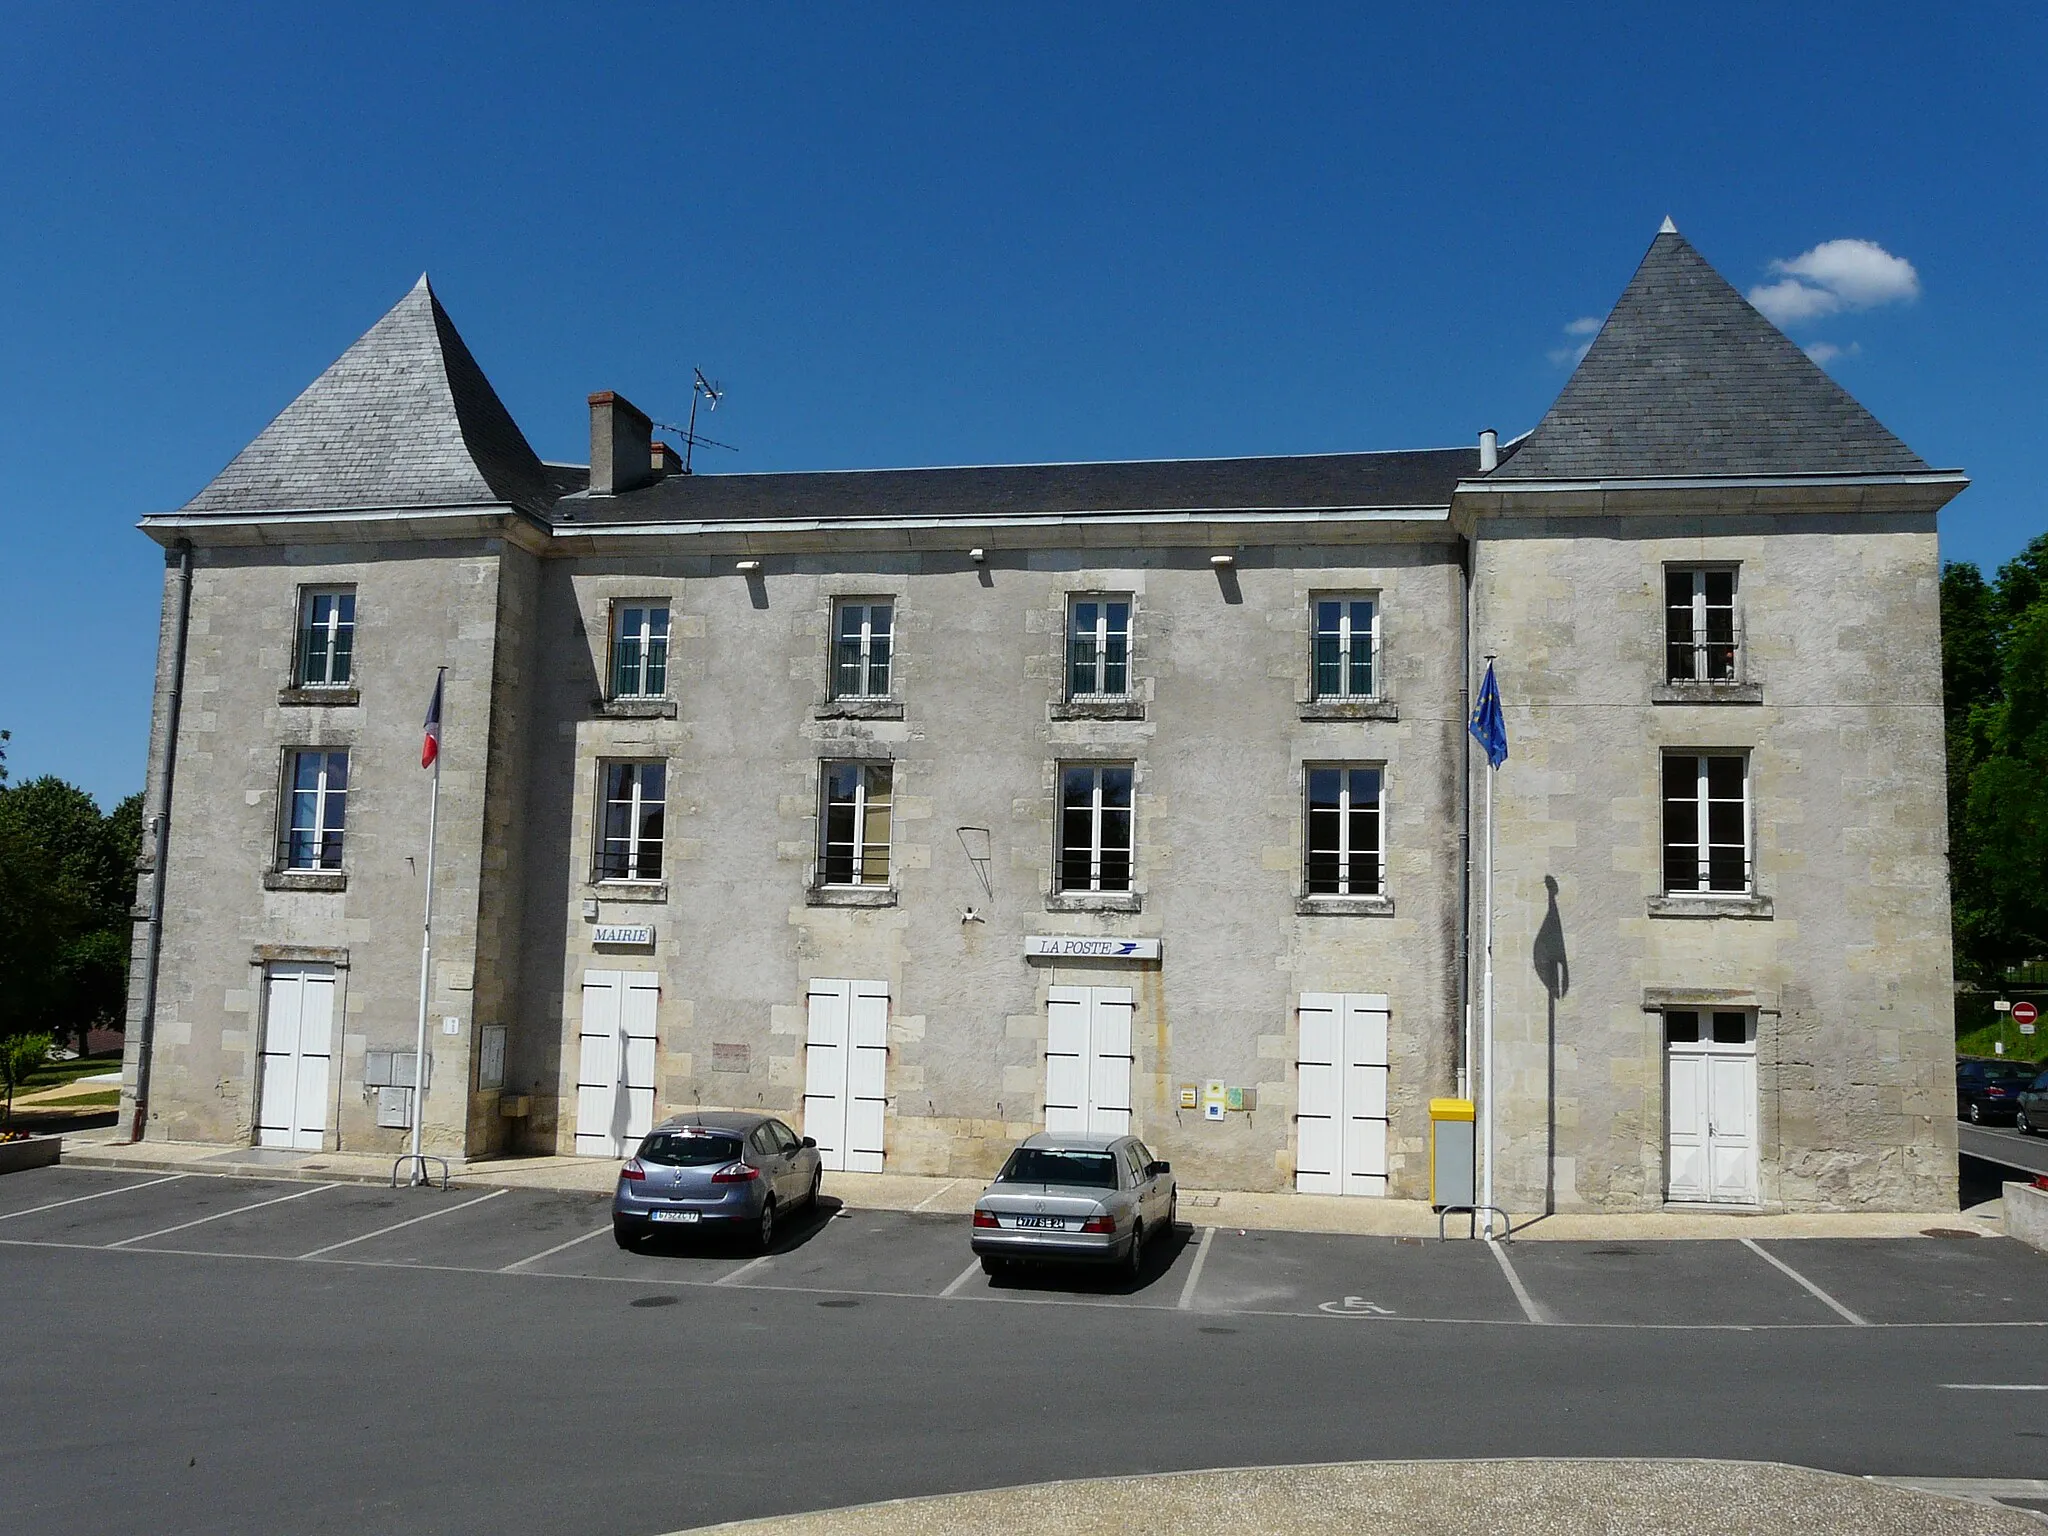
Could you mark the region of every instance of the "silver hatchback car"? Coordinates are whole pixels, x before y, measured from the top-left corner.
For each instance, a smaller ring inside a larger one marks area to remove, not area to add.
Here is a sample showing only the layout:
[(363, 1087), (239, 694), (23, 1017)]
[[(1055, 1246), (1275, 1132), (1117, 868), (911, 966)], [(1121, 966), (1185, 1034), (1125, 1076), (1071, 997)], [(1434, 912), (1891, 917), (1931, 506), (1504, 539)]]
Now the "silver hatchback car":
[(681, 1113), (655, 1127), (621, 1168), (612, 1208), (614, 1236), (621, 1247), (633, 1248), (657, 1229), (716, 1229), (746, 1234), (764, 1253), (772, 1244), (780, 1216), (817, 1201), (823, 1169), (814, 1139), (797, 1137), (782, 1121), (763, 1114), (706, 1110)]
[(972, 1218), (971, 1247), (991, 1276), (1015, 1261), (1058, 1261), (1119, 1265), (1133, 1278), (1141, 1272), (1146, 1241), (1171, 1230), (1177, 1216), (1177, 1191), (1169, 1163), (1157, 1160), (1137, 1137), (1049, 1133), (1031, 1135), (1014, 1150), (998, 1175), (978, 1199)]

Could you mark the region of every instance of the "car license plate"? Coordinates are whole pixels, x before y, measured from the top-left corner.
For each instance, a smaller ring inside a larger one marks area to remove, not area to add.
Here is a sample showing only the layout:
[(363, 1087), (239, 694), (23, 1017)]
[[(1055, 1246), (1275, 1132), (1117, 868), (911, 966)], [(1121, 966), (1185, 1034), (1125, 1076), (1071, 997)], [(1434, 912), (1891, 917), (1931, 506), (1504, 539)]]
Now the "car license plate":
[(1065, 1231), (1067, 1225), (1065, 1217), (1055, 1216), (1045, 1216), (1027, 1215), (1015, 1218), (1015, 1225), (1020, 1228), (1028, 1228)]
[(651, 1220), (657, 1223), (676, 1223), (693, 1224), (699, 1222), (701, 1213), (694, 1211), (657, 1211), (651, 1214)]

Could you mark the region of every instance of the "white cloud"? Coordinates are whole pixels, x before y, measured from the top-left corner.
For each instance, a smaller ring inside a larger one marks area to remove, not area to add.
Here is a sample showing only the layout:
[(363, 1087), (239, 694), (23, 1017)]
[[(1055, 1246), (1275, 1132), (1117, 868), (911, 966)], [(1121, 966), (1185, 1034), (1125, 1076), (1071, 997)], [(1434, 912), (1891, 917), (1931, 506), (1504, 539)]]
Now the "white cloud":
[(1570, 321), (1563, 327), (1566, 335), (1591, 337), (1596, 334), (1604, 322), (1601, 317), (1587, 316)]
[(1567, 337), (1588, 339), (1570, 342), (1548, 350), (1547, 356), (1554, 365), (1574, 366), (1586, 356), (1592, 344), (1592, 339), (1604, 325), (1604, 318), (1596, 316), (1586, 316), (1569, 321), (1561, 328)]
[(1853, 358), (1861, 353), (1860, 343), (1851, 343), (1846, 347), (1823, 341), (1818, 341), (1804, 346), (1803, 351), (1812, 361), (1823, 367), (1838, 358)]
[(1770, 269), (1780, 280), (1755, 287), (1747, 297), (1764, 315), (1783, 328), (1837, 313), (1914, 300), (1921, 290), (1917, 272), (1908, 260), (1891, 254), (1874, 242), (1857, 239), (1840, 239), (1823, 242), (1793, 259), (1773, 261)]

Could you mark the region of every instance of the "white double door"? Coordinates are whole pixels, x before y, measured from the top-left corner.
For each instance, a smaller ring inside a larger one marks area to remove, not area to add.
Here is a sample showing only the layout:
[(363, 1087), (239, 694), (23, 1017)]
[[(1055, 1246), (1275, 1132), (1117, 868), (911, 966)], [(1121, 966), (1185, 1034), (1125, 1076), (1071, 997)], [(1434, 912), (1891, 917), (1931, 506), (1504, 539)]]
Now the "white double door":
[(1387, 1187), (1389, 998), (1385, 995), (1304, 993), (1299, 998), (1296, 1187), (1301, 1192), (1384, 1197)]
[(816, 979), (809, 982), (804, 1104), (804, 1134), (816, 1141), (823, 1168), (837, 1171), (882, 1171), (888, 1046), (888, 985), (883, 981)]
[(610, 1157), (626, 1157), (652, 1127), (656, 1088), (658, 973), (587, 969), (583, 977), (579, 1034), (575, 1147), (577, 1154)]
[(1669, 1150), (1667, 1200), (1750, 1206), (1759, 1200), (1756, 1057), (1753, 1044), (1723, 1045), (1685, 1043), (1668, 1045)]
[(1132, 1107), (1132, 1023), (1135, 1007), (1133, 990), (1125, 987), (1054, 986), (1049, 989), (1046, 1065), (1045, 1129), (1055, 1132), (1121, 1135), (1130, 1132)]
[(257, 1146), (322, 1150), (329, 1121), (334, 1005), (337, 978), (331, 965), (272, 966), (266, 973), (263, 1028), (258, 1067), (258, 1104), (255, 1129)]

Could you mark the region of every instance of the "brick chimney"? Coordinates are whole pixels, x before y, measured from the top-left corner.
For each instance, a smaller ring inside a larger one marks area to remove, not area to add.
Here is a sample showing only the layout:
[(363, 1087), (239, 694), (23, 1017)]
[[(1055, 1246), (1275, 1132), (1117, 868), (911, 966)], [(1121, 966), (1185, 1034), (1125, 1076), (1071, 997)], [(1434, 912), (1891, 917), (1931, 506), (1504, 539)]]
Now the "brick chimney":
[(589, 395), (591, 445), (589, 494), (609, 496), (650, 484), (656, 479), (651, 419), (626, 399), (610, 390)]
[(665, 441), (655, 440), (651, 447), (651, 465), (654, 478), (659, 479), (682, 472), (682, 457), (672, 445)]

